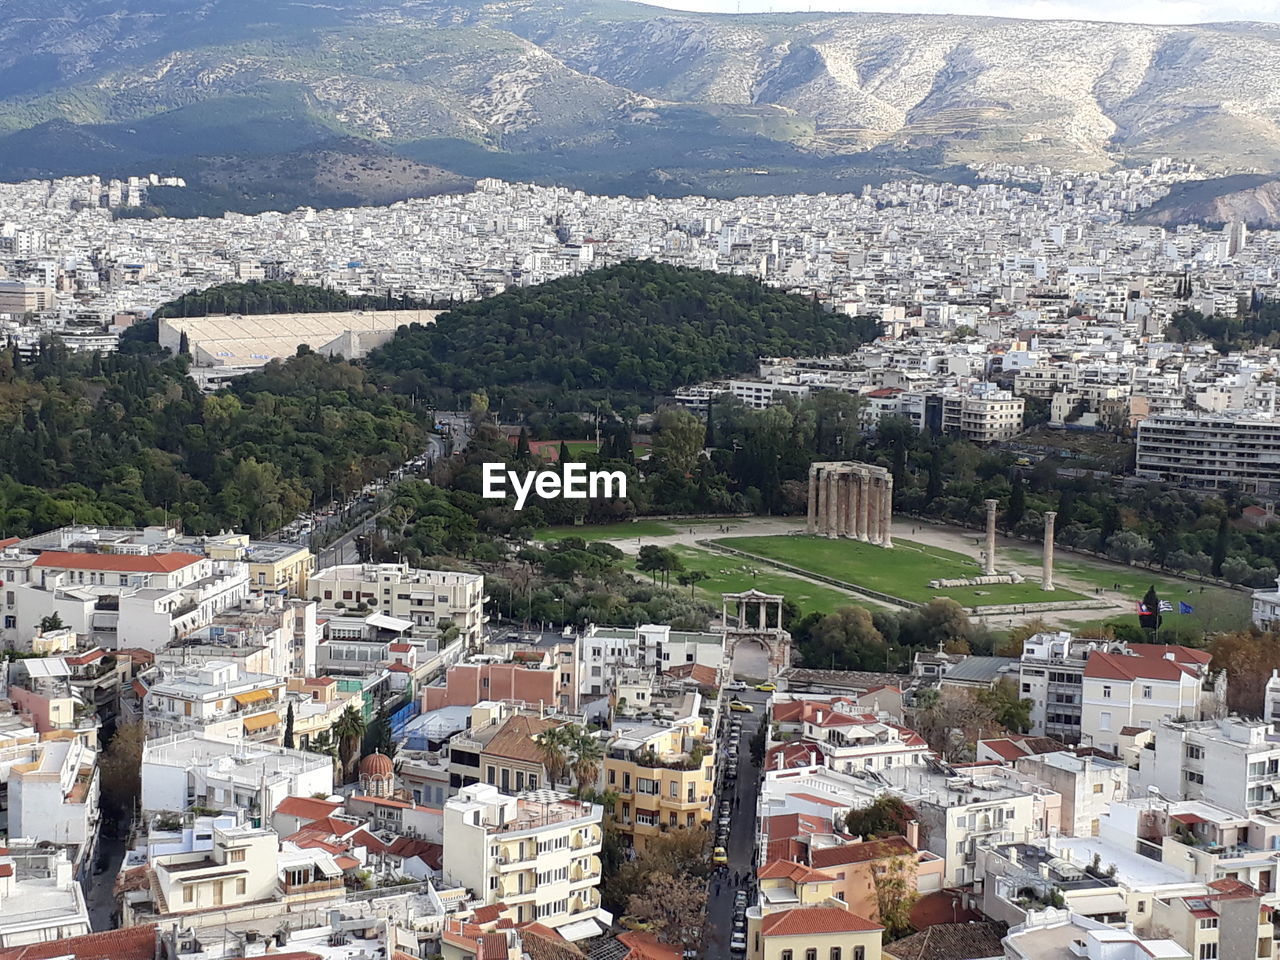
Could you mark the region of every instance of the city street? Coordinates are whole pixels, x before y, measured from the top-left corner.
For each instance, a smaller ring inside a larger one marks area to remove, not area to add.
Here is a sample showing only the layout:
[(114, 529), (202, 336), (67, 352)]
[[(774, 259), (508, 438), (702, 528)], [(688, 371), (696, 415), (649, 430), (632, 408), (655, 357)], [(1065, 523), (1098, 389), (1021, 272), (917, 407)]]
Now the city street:
[[(716, 803), (717, 818), (720, 801), (727, 798), (738, 803), (732, 811), (727, 853), (729, 860), (727, 873), (712, 877), (707, 911), (714, 937), (702, 953), (711, 960), (727, 960), (730, 956), (729, 942), (733, 925), (733, 905), (735, 889), (748, 887), (754, 876), (755, 844), (755, 812), (759, 789), (760, 772), (751, 755), (750, 744), (759, 725), (767, 720), (765, 713), (768, 694), (749, 690), (737, 692), (737, 697), (754, 707), (754, 713), (726, 713), (726, 729), (735, 717), (742, 719), (742, 730), (738, 743), (738, 778), (734, 781), (721, 780), (722, 792)], [(743, 883), (735, 887), (732, 880), (735, 872), (743, 876)]]

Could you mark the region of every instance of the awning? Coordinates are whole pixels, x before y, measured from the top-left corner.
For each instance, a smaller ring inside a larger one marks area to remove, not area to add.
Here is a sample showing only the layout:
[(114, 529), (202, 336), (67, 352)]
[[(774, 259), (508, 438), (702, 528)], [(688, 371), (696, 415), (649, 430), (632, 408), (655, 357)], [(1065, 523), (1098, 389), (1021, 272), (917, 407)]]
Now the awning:
[(602, 935), (603, 931), (599, 924), (592, 918), (572, 922), (556, 928), (556, 932), (567, 941), (572, 942)]
[(246, 732), (255, 732), (280, 724), (280, 716), (276, 711), (270, 712), (249, 717), (243, 721)]
[(240, 705), (244, 705), (257, 702), (271, 698), (273, 694), (270, 689), (257, 689), (247, 692), (233, 695), (233, 699)]

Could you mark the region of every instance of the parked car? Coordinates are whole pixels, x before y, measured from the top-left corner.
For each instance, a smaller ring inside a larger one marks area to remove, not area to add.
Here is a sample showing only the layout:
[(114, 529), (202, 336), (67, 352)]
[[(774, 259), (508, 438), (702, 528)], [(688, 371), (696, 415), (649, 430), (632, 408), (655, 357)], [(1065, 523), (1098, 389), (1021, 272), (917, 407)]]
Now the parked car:
[(748, 689), (748, 686), (745, 681), (736, 680), (728, 682), (725, 686), (726, 689), (734, 691), (744, 691)]
[(774, 692), (778, 689), (776, 685), (773, 681), (769, 681), (756, 685), (755, 690), (759, 692)]
[(730, 944), (731, 952), (736, 953), (745, 954), (747, 944), (745, 932), (733, 933)]
[(714, 848), (712, 856), (712, 862), (717, 865), (729, 863), (728, 862), (727, 852), (723, 846), (718, 846)]

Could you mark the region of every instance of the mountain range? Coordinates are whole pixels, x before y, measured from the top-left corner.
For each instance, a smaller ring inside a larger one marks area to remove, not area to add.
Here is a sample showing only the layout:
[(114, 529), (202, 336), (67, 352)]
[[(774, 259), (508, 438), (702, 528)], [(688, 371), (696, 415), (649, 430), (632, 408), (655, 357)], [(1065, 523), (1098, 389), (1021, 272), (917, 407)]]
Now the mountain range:
[[(0, 8), (0, 177), (157, 171), (183, 174), (196, 186), (193, 203), (234, 208), (295, 199), (278, 181), (269, 201), (253, 190), (254, 158), (295, 155), (321, 143), (331, 159), (350, 148), (359, 156), (401, 157), (422, 165), (393, 194), (457, 189), (477, 176), (503, 176), (635, 194), (734, 194), (849, 189), (909, 170), (937, 178), (964, 176), (961, 165), (993, 159), (1091, 170), (1166, 155), (1196, 160), (1212, 171), (1280, 170), (1280, 25), (1251, 23), (1166, 26), (889, 14), (700, 15), (614, 0), (7, 0)], [(297, 179), (295, 194), (324, 197), (324, 171)]]

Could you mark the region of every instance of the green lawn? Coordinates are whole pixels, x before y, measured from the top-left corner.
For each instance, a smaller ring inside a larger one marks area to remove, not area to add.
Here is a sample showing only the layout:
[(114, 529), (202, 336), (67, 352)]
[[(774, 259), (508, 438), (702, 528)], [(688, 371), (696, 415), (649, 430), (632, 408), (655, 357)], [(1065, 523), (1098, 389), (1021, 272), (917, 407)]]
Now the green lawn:
[[(721, 593), (735, 593), (754, 588), (769, 593), (784, 595), (797, 604), (803, 615), (813, 611), (828, 613), (845, 606), (867, 606), (867, 601), (836, 588), (810, 582), (777, 570), (765, 564), (754, 564), (747, 560), (694, 547), (677, 546), (673, 548), (686, 570), (698, 570), (709, 575), (708, 579), (699, 582), (695, 588), (695, 595), (718, 605)], [(636, 571), (634, 558), (630, 558), (628, 568), (639, 577), (648, 580), (650, 575)], [(689, 587), (678, 587), (674, 574), (670, 580), (672, 588), (688, 592)]]
[(928, 580), (971, 577), (981, 573), (978, 561), (958, 553), (897, 539), (892, 550), (857, 541), (809, 536), (780, 535), (773, 536), (721, 538), (717, 543), (910, 601), (925, 602), (940, 596), (949, 597), (966, 606), (1043, 602), (1081, 599), (1081, 594), (1061, 589), (1047, 595), (1034, 583), (932, 589)]
[(591, 524), (550, 527), (536, 531), (534, 537), (540, 541), (552, 541), (572, 537), (578, 537), (590, 542), (595, 541), (620, 540), (669, 536), (677, 532), (676, 528), (664, 521), (648, 520), (607, 524)]
[[(1131, 597), (1136, 604), (1153, 584), (1162, 599), (1171, 602), (1176, 609), (1180, 600), (1194, 607), (1193, 614), (1165, 613), (1165, 626), (1193, 622), (1206, 632), (1242, 629), (1248, 626), (1251, 615), (1251, 597), (1244, 592), (1184, 580), (1155, 572), (1058, 552), (1055, 556), (1055, 578), (1062, 582), (1091, 585), (1109, 590), (1116, 589)], [(1002, 552), (1021, 562), (1039, 564), (1040, 553), (1015, 548)], [(1094, 625), (1095, 621), (1082, 621), (1081, 626)]]

